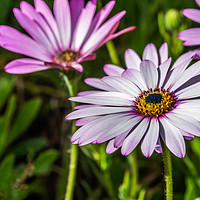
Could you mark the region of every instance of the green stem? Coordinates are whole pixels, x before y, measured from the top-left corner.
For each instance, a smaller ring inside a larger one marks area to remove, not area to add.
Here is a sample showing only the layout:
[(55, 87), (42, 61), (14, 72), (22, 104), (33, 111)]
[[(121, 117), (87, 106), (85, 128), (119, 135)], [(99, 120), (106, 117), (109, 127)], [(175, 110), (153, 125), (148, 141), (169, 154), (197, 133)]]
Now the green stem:
[(170, 152), (166, 146), (165, 144), (162, 145), (163, 151), (163, 157), (165, 170), (165, 174), (166, 188), (166, 200), (173, 200), (173, 187), (172, 172), (172, 168), (171, 157)]
[[(72, 200), (73, 198), (74, 187), (75, 183), (77, 167), (78, 155), (78, 146), (76, 145), (71, 144), (70, 153), (70, 157), (69, 170), (68, 179), (65, 196), (65, 200)], [(66, 84), (66, 85), (68, 88), (69, 94), (70, 96), (74, 96), (76, 95), (76, 91), (75, 86), (72, 81), (70, 81), (66, 75), (62, 73), (61, 75)], [(74, 122), (73, 121), (72, 128), (72, 132), (73, 134), (76, 130), (76, 127)], [(73, 108), (75, 105), (75, 103), (73, 102), (71, 102)]]
[(111, 59), (112, 63), (116, 65), (120, 65), (120, 63), (117, 53), (116, 49), (114, 45), (113, 41), (110, 41), (106, 43), (109, 54)]
[(135, 149), (130, 155), (129, 157), (130, 161), (131, 171), (132, 171), (131, 176), (131, 183), (130, 196), (130, 200), (136, 199), (137, 190), (138, 186), (138, 168), (137, 157), (137, 153)]

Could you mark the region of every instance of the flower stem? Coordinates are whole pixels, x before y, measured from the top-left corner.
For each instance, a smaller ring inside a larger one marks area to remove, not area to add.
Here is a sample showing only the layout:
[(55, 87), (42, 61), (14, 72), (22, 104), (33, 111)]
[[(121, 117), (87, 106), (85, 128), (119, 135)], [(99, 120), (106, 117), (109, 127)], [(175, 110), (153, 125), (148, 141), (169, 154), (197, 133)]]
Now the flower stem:
[(164, 163), (165, 173), (166, 189), (166, 200), (173, 200), (173, 187), (172, 172), (172, 168), (171, 157), (170, 152), (166, 146), (165, 144), (162, 145), (163, 151), (163, 157)]
[[(76, 145), (71, 144), (70, 153), (70, 159), (69, 168), (68, 179), (65, 196), (65, 200), (72, 200), (73, 198), (74, 187), (75, 183), (77, 167), (78, 155), (78, 146)], [(76, 94), (76, 86), (73, 81), (74, 80), (70, 81), (68, 78), (64, 73), (61, 73), (61, 75), (68, 89), (70, 97), (71, 96), (75, 96)], [(74, 121), (72, 124), (72, 132), (73, 134), (76, 130), (76, 127)], [(73, 102), (71, 102), (72, 108), (75, 106), (75, 103)]]
[(114, 45), (113, 41), (110, 41), (106, 43), (107, 47), (111, 60), (113, 64), (120, 65), (120, 61), (118, 57), (116, 49)]
[(136, 199), (136, 197), (138, 186), (138, 168), (137, 157), (137, 153), (135, 149), (130, 155), (129, 158), (131, 169), (132, 173), (131, 174), (131, 181), (130, 196), (130, 200), (135, 199)]

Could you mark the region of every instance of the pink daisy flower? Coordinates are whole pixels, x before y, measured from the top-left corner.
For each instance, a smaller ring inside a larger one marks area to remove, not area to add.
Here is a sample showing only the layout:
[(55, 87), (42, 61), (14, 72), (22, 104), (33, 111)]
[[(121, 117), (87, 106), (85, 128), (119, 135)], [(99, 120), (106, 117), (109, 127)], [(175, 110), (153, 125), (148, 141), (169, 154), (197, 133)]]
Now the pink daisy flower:
[(96, 7), (96, 1), (94, 0), (89, 1), (85, 6), (84, 4), (84, 0), (71, 0), (70, 3), (66, 0), (54, 0), (54, 15), (43, 0), (34, 0), (35, 8), (26, 2), (21, 2), (20, 9), (15, 8), (14, 13), (17, 20), (24, 29), (31, 37), (28, 36), (10, 27), (4, 25), (0, 26), (0, 46), (8, 50), (28, 56), (33, 58), (24, 58), (15, 60), (7, 64), (5, 68), (6, 72), (16, 74), (21, 74), (44, 70), (51, 68), (66, 69), (71, 67), (81, 72), (83, 68), (80, 62), (87, 60), (95, 59), (95, 55), (93, 52), (108, 41), (113, 39), (122, 34), (135, 29), (135, 27), (130, 27), (119, 32), (115, 33), (121, 19), (125, 14), (125, 10), (119, 13), (104, 23), (103, 23), (110, 13), (116, 1), (111, 1), (95, 15)]
[(76, 97), (68, 98), (72, 101), (85, 103), (74, 108), (77, 110), (67, 115), (65, 119), (78, 119), (75, 124), (80, 127), (74, 134), (71, 140), (73, 144), (85, 145), (89, 143), (101, 143), (109, 140), (106, 152), (111, 153), (121, 147), (121, 151), (123, 155), (127, 155), (133, 151), (140, 142), (141, 144), (141, 150), (146, 157), (150, 157), (154, 151), (162, 153), (161, 140), (163, 141), (171, 152), (178, 157), (184, 157), (185, 153), (185, 143), (184, 139), (191, 140), (196, 136), (200, 136), (200, 92), (199, 88), (200, 84), (200, 61), (188, 67), (190, 62), (194, 56), (194, 52), (189, 52), (178, 58), (170, 69), (171, 58), (168, 58), (168, 48), (166, 43), (161, 46), (158, 54), (154, 44), (148, 44), (144, 50), (142, 59), (132, 50), (127, 50), (125, 54), (125, 60), (127, 69), (125, 70), (117, 66), (106, 65), (104, 69), (108, 75), (100, 79), (93, 78), (89, 78), (84, 81), (88, 84), (100, 90), (87, 91), (79, 93)]
[[(184, 41), (184, 45), (187, 46), (191, 46), (200, 45), (200, 28), (191, 28), (186, 30), (185, 30), (179, 33), (178, 36), (179, 39)], [(183, 12), (184, 15), (188, 18), (198, 23), (200, 23), (200, 10), (196, 9), (184, 9)], [(195, 50), (198, 56), (200, 56), (200, 50), (198, 49), (196, 50)], [(200, 6), (200, 0), (195, 0), (198, 5)]]

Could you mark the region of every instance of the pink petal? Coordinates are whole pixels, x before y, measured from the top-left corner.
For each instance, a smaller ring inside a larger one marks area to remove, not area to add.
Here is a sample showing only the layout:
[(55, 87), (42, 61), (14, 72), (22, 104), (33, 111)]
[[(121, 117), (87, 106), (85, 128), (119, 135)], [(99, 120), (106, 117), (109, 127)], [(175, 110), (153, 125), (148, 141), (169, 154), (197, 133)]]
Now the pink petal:
[(83, 70), (83, 68), (81, 64), (77, 63), (72, 63), (71, 66), (73, 68), (80, 72), (84, 71)]
[(69, 48), (71, 36), (71, 16), (70, 9), (69, 5), (68, 0), (55, 0), (54, 3), (54, 13), (56, 20), (60, 33), (62, 41), (63, 47), (63, 49)]
[(9, 63), (5, 66), (5, 70), (7, 73), (16, 74), (24, 74), (33, 72), (40, 71), (48, 69), (51, 67), (45, 66), (44, 62), (32, 59), (27, 58), (23, 58), (21, 59), (14, 60)]
[(44, 48), (29, 37), (24, 34), (23, 34), (12, 28), (7, 26), (0, 26), (0, 46), (1, 46), (6, 49), (11, 51), (29, 56), (47, 62), (51, 62), (52, 60), (51, 56), (48, 54)]
[(196, 22), (200, 23), (200, 10), (196, 9), (184, 9), (183, 12), (184, 15), (190, 19)]
[(115, 148), (114, 145), (114, 141), (115, 139), (111, 140), (110, 140), (107, 146), (106, 151), (107, 154), (110, 154), (116, 151), (118, 148)]
[(74, 36), (71, 48), (77, 51), (79, 50), (87, 34), (91, 24), (93, 17), (95, 13), (96, 7), (96, 5), (89, 1), (86, 6), (82, 11), (80, 15), (76, 24), (76, 26), (74, 32)]

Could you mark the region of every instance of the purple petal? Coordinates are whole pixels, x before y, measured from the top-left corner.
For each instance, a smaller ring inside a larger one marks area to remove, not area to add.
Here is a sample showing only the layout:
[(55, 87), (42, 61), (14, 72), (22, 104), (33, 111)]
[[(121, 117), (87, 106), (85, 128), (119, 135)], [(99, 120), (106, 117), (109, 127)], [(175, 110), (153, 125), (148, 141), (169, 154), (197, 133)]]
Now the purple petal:
[(77, 97), (73, 97), (69, 98), (69, 100), (78, 102), (94, 104), (98, 105), (102, 105), (119, 106), (132, 106), (133, 104), (133, 98), (130, 96), (126, 94), (118, 92), (101, 92), (93, 94), (90, 95)]
[(14, 60), (9, 63), (5, 66), (5, 70), (7, 73), (16, 74), (24, 74), (33, 72), (40, 71), (48, 69), (51, 67), (45, 66), (44, 62), (32, 59), (27, 58), (23, 58), (21, 59)]
[(88, 123), (89, 123), (94, 120), (100, 117), (98, 116), (94, 116), (92, 117), (82, 118), (78, 120), (76, 120), (75, 125), (78, 126), (82, 126)]
[(100, 79), (96, 78), (87, 78), (86, 80), (85, 78), (85, 83), (91, 86), (102, 90), (111, 91), (117, 91), (117, 90), (113, 88), (104, 82)]
[(168, 59), (168, 47), (167, 43), (165, 43), (160, 47), (159, 51), (160, 61), (160, 63), (162, 63)]
[(110, 154), (116, 151), (118, 148), (115, 148), (114, 145), (114, 141), (115, 139), (111, 140), (110, 140), (107, 146), (106, 151), (107, 154)]
[(194, 139), (194, 135), (191, 134), (185, 131), (181, 130), (180, 131), (182, 134), (184, 138), (184, 139), (189, 140), (193, 140)]
[(132, 68), (136, 70), (140, 70), (140, 66), (141, 60), (137, 53), (133, 50), (131, 49), (127, 49), (125, 53), (125, 59), (126, 67), (128, 68)]
[(184, 15), (188, 18), (198, 23), (200, 23), (200, 10), (196, 9), (184, 9), (183, 12)]
[(176, 114), (175, 109), (174, 111), (166, 114), (166, 116), (170, 123), (174, 125), (174, 126), (191, 134), (198, 136), (200, 136), (200, 125), (199, 121), (187, 115), (180, 115)]
[(51, 56), (46, 52), (44, 48), (29, 37), (24, 34), (23, 34), (12, 28), (7, 26), (0, 26), (0, 46), (1, 46), (6, 49), (11, 51), (29, 56), (47, 62), (51, 62), (52, 60)]
[(76, 50), (77, 51), (79, 50), (87, 34), (91, 24), (93, 17), (95, 13), (96, 7), (97, 6), (90, 1), (89, 1), (86, 6), (82, 11), (80, 15), (76, 24), (76, 26), (74, 32), (74, 36), (72, 44), (72, 49)]
[(157, 118), (152, 118), (150, 122), (150, 125), (148, 130), (142, 141), (141, 145), (141, 149), (143, 153), (146, 157), (150, 157), (152, 154), (156, 146), (157, 141), (159, 136), (159, 124)]
[(196, 82), (198, 83), (189, 86), (183, 89), (178, 91), (176, 94), (177, 95), (179, 99), (189, 99), (193, 98), (198, 97), (200, 96), (200, 92), (199, 88), (200, 86), (200, 82)]
[(129, 133), (131, 131), (129, 130), (120, 135), (115, 138), (114, 143), (114, 147), (118, 148), (122, 146), (124, 140)]
[(66, 119), (70, 119), (68, 120), (75, 119), (85, 117), (87, 117), (99, 115), (111, 114), (123, 112), (127, 112), (132, 110), (132, 108), (130, 107), (91, 107), (89, 108), (85, 108), (84, 110), (84, 108), (73, 112), (66, 116)]
[(104, 71), (107, 75), (112, 76), (121, 76), (121, 75), (124, 71), (124, 69), (118, 66), (111, 64), (106, 64), (104, 67)]
[(160, 77), (158, 87), (162, 87), (164, 82), (166, 78), (167, 73), (169, 69), (171, 62), (171, 58), (168, 59), (161, 63), (163, 64), (159, 65), (158, 69), (160, 73)]
[(183, 65), (183, 64), (188, 62), (192, 60), (191, 59), (195, 56), (195, 52), (193, 51), (188, 51), (188, 52), (183, 54), (176, 60), (171, 69), (173, 69), (177, 67), (178, 66)]
[(195, 76), (199, 74), (200, 74), (200, 61), (196, 62), (196, 63), (192, 65), (180, 74), (176, 79), (174, 84), (171, 89), (174, 91), (189, 80)]
[(162, 153), (162, 148), (160, 140), (160, 139), (159, 137), (156, 145), (155, 150), (157, 153)]
[(141, 121), (142, 117), (140, 116), (129, 115), (121, 117), (121, 121), (117, 123), (116, 124), (116, 125), (112, 127), (112, 128), (108, 130), (97, 139), (97, 143), (101, 143), (111, 139), (115, 137), (119, 136), (128, 132), (129, 133), (132, 128), (140, 121)]
[(69, 5), (68, 0), (55, 0), (54, 3), (54, 13), (56, 20), (60, 33), (63, 45), (63, 49), (69, 48), (71, 36), (71, 16), (70, 9)]
[(92, 90), (94, 91), (91, 90), (90, 91), (86, 91), (80, 92), (76, 95), (79, 96), (85, 96), (91, 94), (98, 93), (100, 91), (96, 91)]
[(102, 77), (104, 78), (100, 79), (110, 86), (114, 88), (118, 91), (123, 93), (128, 94), (131, 96), (135, 96), (136, 98), (140, 92), (136, 85), (131, 82), (128, 80), (124, 78), (120, 77), (114, 77), (108, 76), (106, 77)]
[(132, 69), (128, 69), (126, 70), (122, 73), (122, 77), (127, 79), (134, 83), (134, 84), (138, 86), (138, 89), (139, 87), (141, 91), (145, 90), (149, 90), (148, 89), (141, 74), (138, 70)]
[(199, 7), (200, 5), (200, 0), (195, 0), (198, 5)]
[(184, 44), (186, 46), (190, 46), (199, 45), (200, 43), (200, 35), (199, 37), (200, 32), (200, 28), (190, 28), (192, 29), (188, 29), (183, 31), (178, 34), (178, 38), (181, 40), (185, 41)]
[(158, 55), (157, 50), (154, 44), (150, 43), (151, 44), (148, 44), (145, 48), (143, 52), (142, 60), (149, 60), (153, 62), (157, 68), (158, 66)]
[(146, 84), (149, 89), (151, 88), (153, 89), (157, 87), (158, 81), (158, 73), (157, 69), (155, 65), (152, 61), (148, 60), (145, 60), (141, 62), (140, 67), (141, 74), (143, 78), (146, 83)]
[(185, 156), (185, 143), (182, 135), (179, 129), (172, 125), (168, 120), (169, 119), (164, 118), (160, 118), (160, 122), (162, 125), (161, 129), (160, 127), (160, 132), (162, 139), (166, 145), (169, 150), (176, 156), (181, 158)]
[(123, 155), (127, 155), (131, 153), (135, 148), (141, 140), (145, 133), (148, 127), (149, 123), (150, 120), (148, 118), (144, 118), (134, 130), (130, 133), (128, 137), (127, 136), (123, 143), (121, 151)]

